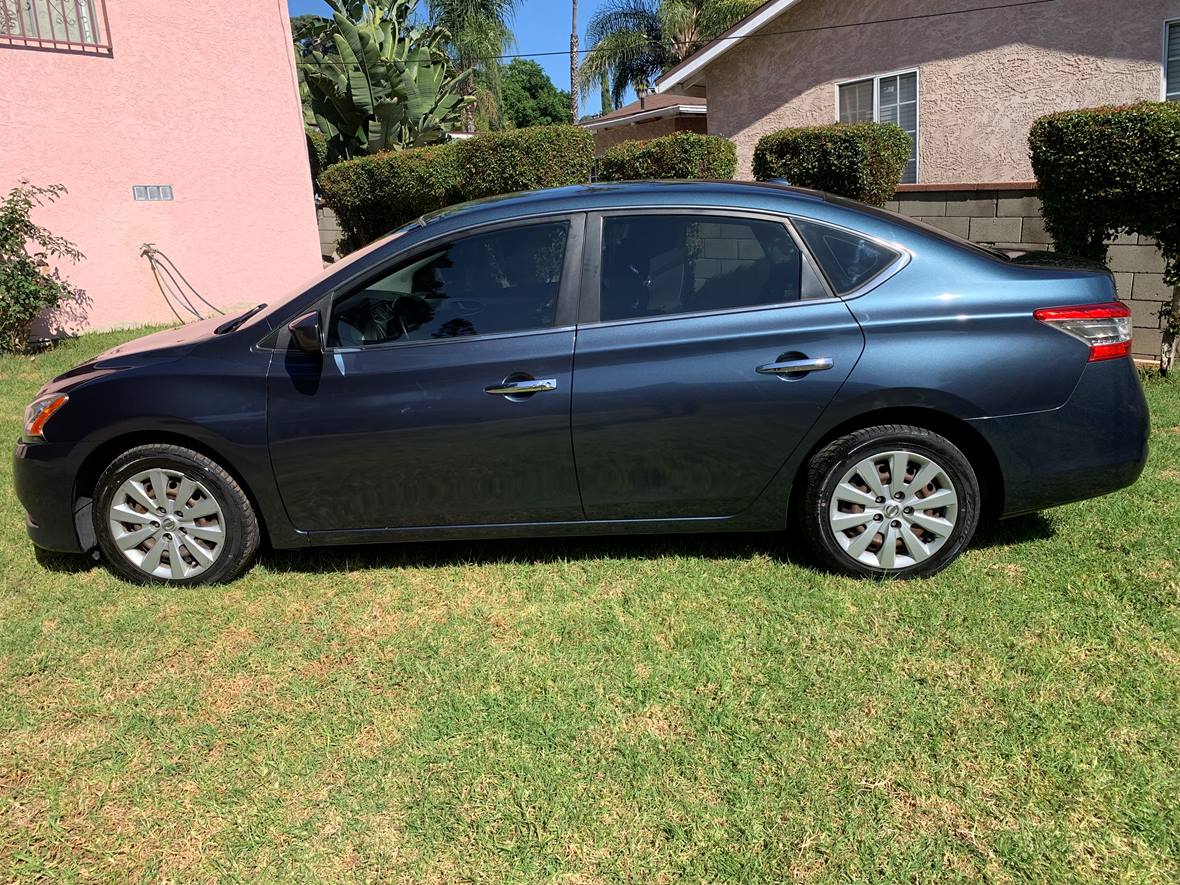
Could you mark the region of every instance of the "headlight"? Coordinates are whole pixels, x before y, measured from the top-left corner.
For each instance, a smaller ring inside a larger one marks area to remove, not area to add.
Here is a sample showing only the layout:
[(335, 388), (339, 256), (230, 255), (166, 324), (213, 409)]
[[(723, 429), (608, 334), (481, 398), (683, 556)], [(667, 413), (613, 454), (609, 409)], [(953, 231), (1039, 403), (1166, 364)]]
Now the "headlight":
[(64, 394), (51, 394), (35, 400), (25, 409), (22, 438), (26, 442), (40, 441), (44, 439), (44, 428), (49, 419), (68, 402), (69, 397)]

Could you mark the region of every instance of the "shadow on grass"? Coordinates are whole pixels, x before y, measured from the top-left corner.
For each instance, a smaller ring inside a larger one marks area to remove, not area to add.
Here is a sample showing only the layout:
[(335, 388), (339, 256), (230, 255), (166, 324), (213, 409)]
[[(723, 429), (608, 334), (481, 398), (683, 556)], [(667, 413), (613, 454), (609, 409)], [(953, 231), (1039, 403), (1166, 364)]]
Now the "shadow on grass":
[[(679, 557), (739, 560), (762, 554), (780, 563), (812, 567), (816, 565), (806, 551), (799, 550), (781, 533), (736, 533), (732, 534), (689, 534), (448, 541), (422, 541), (352, 546), (306, 548), (294, 550), (263, 550), (259, 561), (270, 571), (314, 574), (349, 569), (404, 567), (413, 568), (440, 568), (467, 565), (531, 564), (611, 558), (644, 559)], [(971, 548), (987, 548), (1044, 539), (1053, 536), (1052, 523), (1040, 513), (980, 527)], [(51, 572), (82, 573), (100, 565), (90, 556), (62, 554), (37, 550), (38, 563)]]

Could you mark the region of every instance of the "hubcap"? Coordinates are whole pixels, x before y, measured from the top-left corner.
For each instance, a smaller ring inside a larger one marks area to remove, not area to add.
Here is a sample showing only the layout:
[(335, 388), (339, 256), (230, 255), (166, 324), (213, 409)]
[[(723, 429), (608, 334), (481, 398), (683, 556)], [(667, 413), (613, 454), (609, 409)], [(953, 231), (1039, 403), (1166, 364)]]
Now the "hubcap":
[(175, 580), (194, 577), (208, 570), (221, 555), (225, 540), (225, 523), (221, 509), (204, 485), (178, 471), (161, 468), (154, 468), (134, 475), (122, 483), (113, 498), (108, 515), (109, 527), (116, 545), (127, 560), (139, 570), (154, 577)]
[(833, 493), (829, 509), (829, 522), (834, 538), (848, 556), (860, 563), (884, 570), (902, 569), (923, 562), (938, 552), (952, 534), (957, 521), (958, 504), (956, 491), (945, 470), (930, 458), (908, 451), (900, 450), (875, 454), (859, 462), (843, 476)]

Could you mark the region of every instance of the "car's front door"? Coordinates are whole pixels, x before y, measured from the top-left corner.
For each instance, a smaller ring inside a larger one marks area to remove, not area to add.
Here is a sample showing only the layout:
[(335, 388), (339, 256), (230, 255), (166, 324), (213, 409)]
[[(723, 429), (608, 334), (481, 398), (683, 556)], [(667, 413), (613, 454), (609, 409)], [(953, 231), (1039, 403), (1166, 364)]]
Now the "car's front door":
[(275, 354), (269, 377), (268, 424), (272, 463), (288, 514), (297, 528), (310, 532), (565, 521), (583, 519), (572, 455), (569, 427), (575, 304), (584, 217), (577, 215), (504, 225), (468, 232), (422, 247), (331, 298), (322, 310), (326, 346), (322, 358), (290, 348)]
[(587, 267), (575, 357), (573, 440), (584, 509), (591, 520), (661, 519), (732, 516), (756, 500), (847, 378), (863, 349), (863, 333), (845, 304), (834, 296), (783, 219), (734, 213), (665, 212), (653, 211), (592, 215), (587, 228)]

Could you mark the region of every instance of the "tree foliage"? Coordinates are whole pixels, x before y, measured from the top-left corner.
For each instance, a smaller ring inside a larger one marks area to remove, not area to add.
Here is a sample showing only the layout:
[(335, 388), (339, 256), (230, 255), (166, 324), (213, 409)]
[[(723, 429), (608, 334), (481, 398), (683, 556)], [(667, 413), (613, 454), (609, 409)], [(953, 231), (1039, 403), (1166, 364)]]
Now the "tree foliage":
[(468, 72), (455, 73), (445, 47), (450, 35), (435, 25), (421, 26), (410, 21), (415, 0), (327, 0), (334, 12), (329, 24), (305, 23), (297, 47), (301, 91), (309, 117), (328, 140), (328, 162), (376, 152), (439, 143), (459, 124), (462, 111), (473, 99), (462, 94), (459, 87)]
[(543, 125), (572, 123), (570, 94), (557, 88), (540, 64), (532, 60), (515, 59), (505, 68), (502, 80), (503, 103), (502, 107), (505, 124), (519, 128)]
[(590, 49), (580, 69), (581, 86), (588, 91), (604, 84), (609, 84), (613, 106), (619, 106), (628, 87), (639, 89), (651, 87), (664, 71), (679, 63), (761, 5), (761, 0), (607, 0), (591, 19), (586, 33)]
[(467, 110), (465, 124), (466, 131), (501, 128), (503, 124), (501, 80), (503, 67), (498, 57), (506, 54), (515, 43), (511, 22), (520, 0), (429, 0), (430, 21), (449, 35), (446, 46), (455, 66), (466, 73), (460, 83), (466, 94), (479, 95), (476, 104)]
[(32, 221), (30, 214), (34, 208), (57, 200), (67, 192), (63, 185), (35, 186), (23, 181), (0, 202), (0, 350), (23, 353), (28, 349), (30, 329), (33, 322), (43, 311), (56, 309), (71, 302), (81, 303), (86, 295), (65, 279), (51, 265), (57, 260), (78, 261), (84, 257), (73, 243), (50, 232)]

